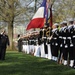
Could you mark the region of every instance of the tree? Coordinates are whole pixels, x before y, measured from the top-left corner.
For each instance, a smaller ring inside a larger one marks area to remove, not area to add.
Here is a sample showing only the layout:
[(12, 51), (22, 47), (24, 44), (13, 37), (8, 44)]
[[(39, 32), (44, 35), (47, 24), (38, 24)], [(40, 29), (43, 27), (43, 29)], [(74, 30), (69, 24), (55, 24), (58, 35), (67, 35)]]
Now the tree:
[(75, 16), (75, 0), (55, 0), (54, 4), (53, 5), (53, 11), (54, 9), (53, 14), (53, 18), (54, 22), (59, 22), (65, 20), (67, 20), (69, 18), (74, 18)]
[(18, 15), (23, 13), (24, 11), (24, 10), (21, 6), (19, 0), (0, 0), (0, 19), (1, 17), (0, 21), (3, 21), (8, 23), (8, 31), (10, 43), (10, 49), (13, 49), (13, 26), (15, 17), (18, 16)]
[[(29, 5), (34, 1), (32, 0), (0, 0), (0, 21), (3, 21), (8, 23), (8, 31), (10, 42), (10, 48), (13, 49), (13, 27), (14, 23), (20, 22), (21, 23), (25, 21), (25, 23), (30, 20), (33, 15), (34, 12), (32, 7), (29, 7)], [(40, 1), (41, 0), (39, 0), (39, 1)], [(23, 19), (23, 17), (24, 17), (24, 18)], [(27, 25), (27, 24), (26, 23), (26, 25)]]

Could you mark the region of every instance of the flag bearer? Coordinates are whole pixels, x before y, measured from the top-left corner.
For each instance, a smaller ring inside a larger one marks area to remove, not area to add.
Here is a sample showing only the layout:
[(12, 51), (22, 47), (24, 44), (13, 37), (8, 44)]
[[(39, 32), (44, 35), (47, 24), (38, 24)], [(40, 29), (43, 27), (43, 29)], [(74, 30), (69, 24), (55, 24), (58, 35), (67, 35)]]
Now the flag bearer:
[(51, 35), (52, 31), (51, 33), (52, 30), (50, 26), (48, 26), (46, 34), (47, 36), (47, 41), (48, 53), (48, 59), (52, 59), (51, 48), (51, 41), (50, 43), (51, 37)]

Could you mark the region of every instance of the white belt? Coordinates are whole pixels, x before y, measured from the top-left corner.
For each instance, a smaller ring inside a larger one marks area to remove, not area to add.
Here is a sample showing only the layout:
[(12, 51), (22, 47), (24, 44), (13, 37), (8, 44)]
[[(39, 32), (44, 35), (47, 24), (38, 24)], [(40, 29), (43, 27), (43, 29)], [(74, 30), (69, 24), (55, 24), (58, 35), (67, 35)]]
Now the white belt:
[(72, 37), (75, 38), (75, 36)]
[(61, 43), (60, 47), (64, 46), (62, 45)]
[(22, 41), (24, 43), (27, 41)]
[(54, 43), (51, 44), (54, 45)]
[(29, 41), (31, 41), (30, 39)]
[(67, 44), (66, 46), (65, 44), (65, 48), (68, 48)]
[(59, 44), (55, 43), (56, 46)]
[(37, 39), (36, 41), (38, 41)]
[(46, 39), (46, 37), (41, 37), (44, 39)]
[(50, 40), (52, 38), (49, 37), (46, 39)]
[(63, 39), (66, 39), (66, 37), (63, 37)]
[(70, 44), (70, 47), (73, 47), (73, 44)]
[(71, 39), (71, 37), (67, 37), (67, 39)]
[(52, 39), (56, 39), (58, 38), (54, 38)]
[(34, 41), (36, 40), (32, 40), (30, 41)]
[(58, 38), (63, 38), (61, 36)]

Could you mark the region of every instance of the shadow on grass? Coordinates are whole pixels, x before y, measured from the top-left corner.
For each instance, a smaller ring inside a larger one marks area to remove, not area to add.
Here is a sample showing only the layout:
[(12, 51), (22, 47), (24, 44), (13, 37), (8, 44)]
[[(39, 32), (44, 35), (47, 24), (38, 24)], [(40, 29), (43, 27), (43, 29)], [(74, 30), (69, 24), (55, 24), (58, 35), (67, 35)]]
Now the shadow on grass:
[(13, 52), (7, 52), (6, 56), (6, 60), (2, 61), (0, 61), (0, 75), (60, 75), (58, 74), (63, 75), (75, 75), (75, 73), (74, 69), (72, 69), (68, 67), (62, 66), (64, 65), (59, 65), (55, 62), (51, 61), (47, 59), (35, 57), (30, 55), (27, 55), (23, 53)]

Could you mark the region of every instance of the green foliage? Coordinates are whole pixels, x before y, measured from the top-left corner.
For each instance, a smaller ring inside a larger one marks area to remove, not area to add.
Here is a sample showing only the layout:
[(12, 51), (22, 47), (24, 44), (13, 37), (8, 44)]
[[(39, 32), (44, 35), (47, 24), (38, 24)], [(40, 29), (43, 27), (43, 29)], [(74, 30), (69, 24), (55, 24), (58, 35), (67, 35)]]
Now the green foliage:
[(59, 65), (55, 62), (51, 61), (47, 59), (36, 57), (22, 53), (19, 53), (15, 51), (7, 51), (6, 58), (6, 60), (2, 61), (0, 61), (0, 75), (75, 75), (75, 70), (68, 67), (67, 66)]
[(53, 11), (54, 9), (53, 13), (54, 12), (53, 16), (54, 18), (54, 22), (60, 21), (58, 22), (60, 22), (64, 20), (67, 20), (69, 18), (75, 18), (75, 0), (55, 0), (54, 4), (53, 5)]

